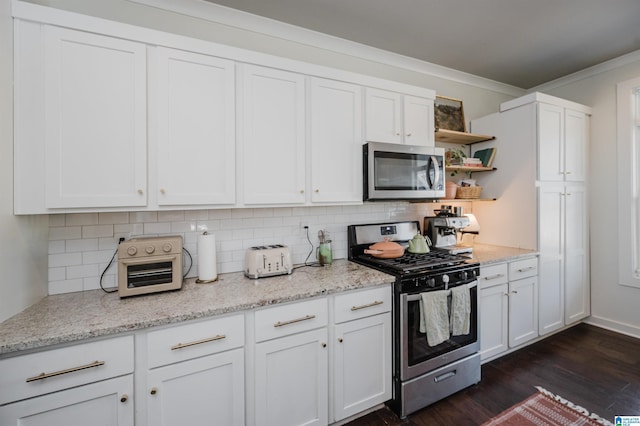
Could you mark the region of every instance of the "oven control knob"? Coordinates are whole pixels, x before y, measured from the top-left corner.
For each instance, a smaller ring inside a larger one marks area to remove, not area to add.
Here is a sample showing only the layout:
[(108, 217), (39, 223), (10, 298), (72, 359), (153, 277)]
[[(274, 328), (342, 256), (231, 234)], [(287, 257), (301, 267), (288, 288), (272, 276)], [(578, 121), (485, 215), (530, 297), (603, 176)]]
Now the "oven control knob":
[(162, 248), (163, 252), (168, 253), (170, 253), (172, 249), (172, 248), (171, 244), (167, 243), (168, 244), (164, 244)]
[(442, 277), (442, 282), (446, 285), (450, 280), (450, 279), (449, 275), (445, 274)]
[(436, 282), (435, 278), (429, 278), (427, 281), (428, 286), (432, 288), (434, 288), (436, 286)]
[(145, 248), (145, 252), (148, 254), (153, 254), (155, 251), (155, 247), (153, 246), (148, 246)]
[(461, 278), (466, 281), (468, 278), (468, 272), (466, 271), (462, 271), (461, 274)]
[(137, 252), (137, 248), (134, 246), (132, 246), (127, 249), (127, 254), (131, 256), (134, 256)]

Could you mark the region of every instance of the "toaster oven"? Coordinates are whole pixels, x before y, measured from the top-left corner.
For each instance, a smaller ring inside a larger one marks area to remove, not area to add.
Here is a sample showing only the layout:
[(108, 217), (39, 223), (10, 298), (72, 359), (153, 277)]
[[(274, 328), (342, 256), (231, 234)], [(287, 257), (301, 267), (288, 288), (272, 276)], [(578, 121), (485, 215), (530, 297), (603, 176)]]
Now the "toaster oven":
[(183, 269), (182, 264), (183, 241), (181, 236), (135, 238), (122, 242), (118, 247), (118, 293), (121, 298), (130, 296), (181, 289), (183, 278), (182, 273)]

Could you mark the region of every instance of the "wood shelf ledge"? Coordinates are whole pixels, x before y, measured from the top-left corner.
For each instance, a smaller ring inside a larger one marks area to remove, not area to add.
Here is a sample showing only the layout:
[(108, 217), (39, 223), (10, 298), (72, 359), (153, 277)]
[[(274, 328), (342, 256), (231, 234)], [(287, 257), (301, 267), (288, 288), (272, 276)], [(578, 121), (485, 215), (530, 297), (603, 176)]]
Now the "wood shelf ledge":
[(468, 144), (478, 143), (495, 139), (495, 136), (484, 135), (450, 130), (435, 128), (435, 141), (447, 143)]

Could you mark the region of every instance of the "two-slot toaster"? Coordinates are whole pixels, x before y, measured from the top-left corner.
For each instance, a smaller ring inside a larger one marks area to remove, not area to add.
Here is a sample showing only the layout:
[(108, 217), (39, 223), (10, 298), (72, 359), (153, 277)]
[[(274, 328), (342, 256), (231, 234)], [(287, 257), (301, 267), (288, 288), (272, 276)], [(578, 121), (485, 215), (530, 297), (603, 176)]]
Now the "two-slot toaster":
[(286, 245), (276, 244), (272, 245), (257, 246), (248, 248), (245, 254), (244, 274), (248, 277), (254, 279), (279, 275), (292, 274), (293, 268), (290, 249)]

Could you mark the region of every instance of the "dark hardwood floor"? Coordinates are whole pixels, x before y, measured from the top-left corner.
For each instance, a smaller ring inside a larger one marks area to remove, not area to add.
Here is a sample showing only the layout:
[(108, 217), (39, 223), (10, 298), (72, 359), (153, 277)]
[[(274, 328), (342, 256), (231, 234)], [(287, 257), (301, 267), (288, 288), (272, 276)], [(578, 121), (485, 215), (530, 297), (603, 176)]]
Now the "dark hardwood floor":
[(615, 415), (640, 415), (640, 340), (584, 324), (581, 324), (483, 365), (481, 382), (410, 415), (403, 422), (389, 410), (384, 408), (348, 423), (349, 426), (388, 426), (403, 425), (416, 426), (439, 425), (478, 425), (536, 392), (535, 386), (540, 386), (612, 422)]

